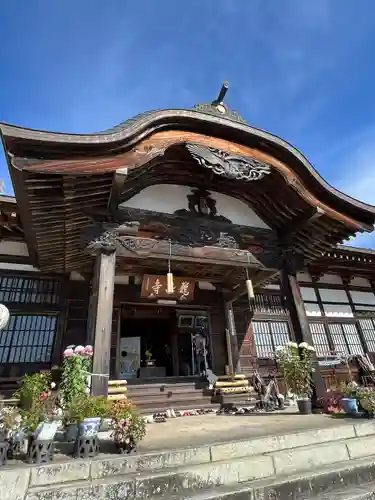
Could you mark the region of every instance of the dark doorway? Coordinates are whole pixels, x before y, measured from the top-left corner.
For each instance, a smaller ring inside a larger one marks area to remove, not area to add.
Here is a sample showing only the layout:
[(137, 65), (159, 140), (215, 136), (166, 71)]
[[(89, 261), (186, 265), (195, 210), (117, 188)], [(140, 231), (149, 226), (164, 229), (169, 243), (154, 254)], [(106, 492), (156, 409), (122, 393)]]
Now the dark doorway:
[[(138, 338), (138, 345), (140, 345), (139, 360), (138, 364), (139, 368), (136, 375), (137, 378), (148, 377), (152, 377), (153, 372), (155, 377), (166, 376), (173, 376), (172, 337), (177, 322), (174, 315), (170, 317), (124, 317), (121, 323), (120, 338), (120, 364), (124, 358), (129, 357), (127, 352), (121, 349), (121, 339), (132, 338)], [(155, 370), (146, 369), (146, 351), (150, 351)], [(147, 310), (143, 313), (147, 314)]]

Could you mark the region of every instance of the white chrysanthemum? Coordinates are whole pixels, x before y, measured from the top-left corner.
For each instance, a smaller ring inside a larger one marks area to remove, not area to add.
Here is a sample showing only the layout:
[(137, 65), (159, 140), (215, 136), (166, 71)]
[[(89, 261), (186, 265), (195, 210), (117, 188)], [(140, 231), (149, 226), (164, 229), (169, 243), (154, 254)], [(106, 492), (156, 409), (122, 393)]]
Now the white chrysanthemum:
[(275, 347), (275, 351), (278, 352), (286, 350), (284, 349), (286, 348), (282, 345), (279, 345)]
[(307, 345), (308, 346), (304, 348), (307, 350), (313, 352), (315, 352), (315, 348), (313, 346)]
[(309, 345), (307, 342), (301, 342), (299, 345), (300, 348), (303, 348), (308, 349)]
[(298, 348), (298, 344), (295, 342), (290, 342), (289, 341), (288, 346), (295, 348)]

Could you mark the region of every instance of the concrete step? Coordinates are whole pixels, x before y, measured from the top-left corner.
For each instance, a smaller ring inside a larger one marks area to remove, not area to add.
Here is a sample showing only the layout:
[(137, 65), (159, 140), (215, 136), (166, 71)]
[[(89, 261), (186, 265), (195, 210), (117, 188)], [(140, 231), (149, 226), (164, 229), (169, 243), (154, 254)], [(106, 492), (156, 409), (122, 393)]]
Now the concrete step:
[[(260, 437), (177, 450), (121, 456), (117, 455), (101, 456), (91, 460), (70, 460), (30, 467), (24, 466), (0, 471), (0, 491), (13, 491), (11, 498), (18, 498), (13, 487), (25, 485), (28, 493), (18, 497), (30, 500), (45, 500), (87, 498), (91, 500), (114, 499), (155, 498), (174, 495), (178, 498), (193, 498), (201, 492), (207, 495), (196, 498), (227, 498), (221, 494), (231, 494), (241, 486), (240, 493), (247, 496), (235, 496), (231, 498), (261, 498), (267, 500), (273, 498), (292, 498), (296, 500), (314, 499), (314, 495), (331, 492), (339, 492), (341, 488), (367, 484), (375, 480), (375, 423), (365, 422), (309, 430), (299, 433)], [(267, 497), (260, 495), (274, 490), (280, 494)], [(298, 496), (285, 495), (292, 489)], [(252, 491), (260, 491), (259, 495), (249, 496)]]
[[(251, 500), (255, 499), (268, 500), (278, 499), (283, 500), (291, 499), (296, 500), (375, 500), (375, 467), (373, 462), (375, 457), (369, 459), (356, 461), (349, 467), (347, 463), (338, 464), (334, 467), (329, 469), (317, 469), (303, 475), (295, 475), (284, 478), (274, 478), (258, 481), (252, 481), (235, 485), (215, 487), (209, 490), (202, 490), (188, 496), (189, 500)], [(181, 500), (181, 494), (166, 495), (166, 500)]]
[[(252, 499), (273, 500), (277, 499), (310, 500), (373, 500), (375, 488), (375, 456), (364, 460), (357, 460), (350, 464), (346, 462), (337, 464), (330, 468), (319, 468), (302, 474), (268, 478), (240, 483), (231, 483), (215, 487), (215, 479), (209, 476), (205, 482), (199, 475), (194, 475), (194, 467), (187, 473), (186, 469), (177, 468), (163, 471), (132, 473), (116, 477), (103, 475), (98, 479), (71, 482), (66, 484), (55, 484), (51, 478), (51, 484), (47, 485), (30, 487), (26, 499), (39, 500), (81, 499), (86, 497), (92, 500), (112, 499), (133, 500), (144, 498), (165, 498), (169, 500), (179, 500), (183, 499), (196, 500), (248, 500)], [(31, 481), (31, 485), (35, 482), (35, 476)], [(226, 473), (224, 467), (220, 473)]]

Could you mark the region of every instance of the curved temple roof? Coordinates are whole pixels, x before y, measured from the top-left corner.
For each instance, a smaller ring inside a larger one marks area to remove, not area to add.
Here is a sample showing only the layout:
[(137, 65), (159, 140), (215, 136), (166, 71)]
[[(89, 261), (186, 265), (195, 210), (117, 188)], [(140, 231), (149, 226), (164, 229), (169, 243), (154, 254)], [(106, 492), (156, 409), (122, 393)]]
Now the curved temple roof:
[[(91, 176), (93, 184), (103, 176), (102, 202), (105, 207), (112, 188), (112, 177), (119, 168), (139, 168), (163, 154), (172, 146), (196, 142), (202, 146), (210, 146), (210, 140), (221, 150), (265, 161), (275, 167), (275, 172), (283, 177), (286, 185), (283, 199), (288, 203), (276, 229), (299, 232), (302, 246), (309, 233), (302, 228), (300, 219), (309, 215), (308, 208), (323, 209), (323, 220), (312, 225), (309, 230), (316, 232), (315, 254), (323, 246), (329, 248), (358, 231), (371, 231), (375, 222), (375, 207), (355, 199), (339, 191), (326, 182), (298, 149), (282, 139), (263, 130), (252, 127), (237, 113), (229, 109), (223, 102), (223, 88), (218, 98), (211, 103), (197, 105), (193, 110), (175, 109), (149, 111), (136, 116), (112, 128), (99, 133), (83, 134), (71, 134), (40, 131), (0, 123), (0, 129), (18, 201), (25, 196), (29, 198), (28, 207), (24, 206), (20, 211), (24, 226), (27, 211), (35, 210), (33, 225), (46, 229), (42, 223), (43, 211), (35, 208), (37, 197), (44, 208), (47, 198), (52, 200), (52, 192), (41, 191), (49, 186), (45, 179), (42, 183), (41, 175), (54, 179), (57, 196), (67, 191), (69, 182), (72, 190), (76, 189), (72, 177)], [(277, 174), (266, 184), (264, 200), (270, 199), (271, 183), (279, 181)], [(242, 189), (249, 204), (254, 198), (254, 188)], [(291, 195), (290, 188), (303, 202), (294, 212), (292, 205), (297, 198)], [(77, 205), (88, 198), (86, 186), (83, 194), (75, 197)], [(64, 202), (62, 197), (60, 203), (60, 217), (66, 217)], [(57, 186), (57, 176), (67, 179)], [(335, 226), (329, 226), (329, 220), (335, 220)], [(273, 207), (275, 218), (278, 214), (278, 208)], [(293, 217), (296, 224), (290, 228)]]
[(66, 156), (67, 146), (75, 156), (89, 155), (88, 146), (91, 150), (90, 156), (100, 152), (117, 153), (136, 141), (158, 131), (167, 130), (190, 130), (199, 131), (227, 139), (240, 144), (254, 146), (287, 163), (314, 192), (322, 197), (328, 197), (332, 203), (339, 203), (343, 212), (354, 210), (357, 214), (357, 218), (362, 219), (371, 224), (375, 223), (375, 207), (355, 199), (336, 189), (325, 181), (300, 151), (286, 141), (266, 131), (249, 126), (237, 113), (230, 111), (224, 104), (225, 114), (216, 111), (214, 103), (199, 105), (192, 110), (173, 109), (150, 111), (138, 115), (110, 129), (98, 133), (80, 134), (56, 133), (24, 128), (0, 122), (0, 129), (6, 151), (15, 154), (25, 152), (30, 159), (31, 153), (35, 151), (35, 159), (43, 149), (42, 157), (46, 158), (51, 157)]

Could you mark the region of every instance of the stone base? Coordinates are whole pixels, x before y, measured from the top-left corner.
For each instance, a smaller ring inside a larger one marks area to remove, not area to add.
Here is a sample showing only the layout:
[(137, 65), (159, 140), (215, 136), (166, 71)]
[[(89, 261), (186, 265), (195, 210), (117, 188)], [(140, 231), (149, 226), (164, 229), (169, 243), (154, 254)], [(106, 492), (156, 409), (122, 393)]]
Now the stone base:
[(29, 440), (26, 461), (30, 464), (37, 464), (48, 463), (53, 461), (54, 453), (54, 441), (42, 441), (31, 437)]
[(1, 441), (0, 442), (0, 466), (5, 465), (6, 465), (7, 462), (9, 445), (8, 441), (4, 440), (3, 440)]
[(100, 450), (100, 448), (98, 436), (78, 436), (75, 442), (73, 456), (76, 458), (92, 458), (97, 456)]

